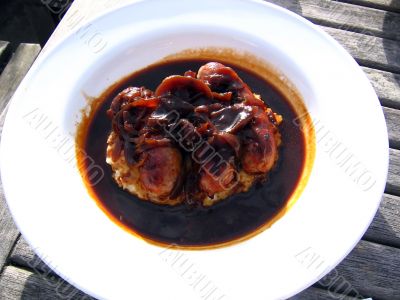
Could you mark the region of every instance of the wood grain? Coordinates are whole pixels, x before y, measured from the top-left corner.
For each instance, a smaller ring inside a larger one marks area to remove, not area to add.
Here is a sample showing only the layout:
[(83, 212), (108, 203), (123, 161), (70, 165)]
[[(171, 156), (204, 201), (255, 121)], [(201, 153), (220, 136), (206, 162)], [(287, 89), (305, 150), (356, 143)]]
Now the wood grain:
[(387, 300), (400, 299), (400, 249), (364, 241), (361, 241), (348, 256), (329, 274), (325, 278), (318, 283), (324, 287), (330, 286), (332, 290), (342, 292), (347, 287), (343, 282), (348, 281), (357, 292), (365, 298), (370, 297), (374, 299)]
[(386, 192), (392, 194), (399, 196), (400, 196), (400, 150), (394, 149), (389, 149), (389, 168), (387, 181), (386, 186)]
[(400, 20), (397, 13), (390, 12), (351, 4), (325, 0), (300, 0), (296, 1), (290, 0), (266, 0), (293, 11), (312, 21), (317, 24), (338, 28), (343, 30), (360, 32), (365, 34), (377, 36), (386, 38), (400, 40)]
[[(0, 112), (3, 112), (0, 116), (0, 135), (2, 130), (5, 116), (4, 109), (14, 92), (34, 61), (40, 50), (40, 45), (25, 44), (21, 44), (4, 70), (0, 77)], [(2, 270), (9, 254), (19, 234), (19, 233), (8, 210), (2, 186), (0, 179), (0, 240), (1, 238), (0, 247), (0, 271)]]
[(39, 53), (41, 48), (39, 44), (20, 44), (9, 62), (3, 71), (0, 78), (0, 112), (3, 110), (18, 86), (21, 81), (26, 74)]
[(37, 273), (11, 266), (7, 266), (0, 278), (0, 299), (5, 300), (25, 299), (28, 300), (66, 299), (71, 300), (71, 299), (86, 300), (93, 299), (75, 288), (71, 285), (58, 277), (52, 276), (54, 277), (45, 276), (45, 274)]
[(334, 0), (337, 1), (359, 5), (375, 8), (385, 10), (397, 12), (400, 12), (400, 0)]
[(3, 189), (0, 182), (0, 274), (6, 262), (10, 252), (15, 242), (19, 235), (19, 232), (16, 227), (9, 212), (8, 208), (5, 201)]
[[(3, 58), (6, 52), (7, 48), (9, 44), (9, 42), (3, 41), (0, 40), (0, 64), (3, 60)], [(1, 70), (1, 63), (0, 65), (0, 72)]]
[(366, 67), (375, 68), (391, 72), (400, 73), (400, 43), (397, 41), (381, 38), (343, 30), (322, 26), (320, 27), (334, 38), (354, 57), (357, 62)]
[(398, 248), (400, 248), (400, 197), (388, 194), (384, 194), (379, 208), (377, 213), (374, 218), (373, 221), (362, 239)]
[(11, 264), (22, 267), (39, 271), (39, 272), (53, 275), (55, 274), (35, 253), (23, 237), (24, 236), (20, 236), (11, 254), (9, 259)]
[(379, 70), (366, 67), (362, 67), (363, 71), (367, 76), (372, 84), (382, 104), (386, 106), (395, 108), (400, 110), (400, 74), (396, 74)]
[(355, 300), (359, 298), (357, 298), (348, 296), (336, 293), (332, 291), (325, 290), (320, 288), (312, 287), (311, 287), (307, 289), (298, 294), (293, 297), (289, 298), (291, 300), (339, 300)]
[(391, 108), (383, 107), (383, 110), (386, 121), (388, 131), (389, 139), (390, 146), (391, 148), (400, 149), (400, 110)]

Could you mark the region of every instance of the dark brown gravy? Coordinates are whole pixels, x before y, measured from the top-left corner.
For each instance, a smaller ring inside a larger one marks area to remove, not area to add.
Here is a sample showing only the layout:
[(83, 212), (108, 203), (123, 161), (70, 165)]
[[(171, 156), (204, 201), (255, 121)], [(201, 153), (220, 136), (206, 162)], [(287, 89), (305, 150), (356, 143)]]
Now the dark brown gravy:
[(230, 63), (222, 62), (233, 68), (255, 93), (260, 94), (262, 98), (274, 111), (283, 116), (283, 122), (280, 126), (283, 144), (280, 150), (280, 157), (277, 165), (266, 183), (256, 185), (248, 192), (235, 195), (210, 207), (192, 207), (181, 205), (174, 207), (157, 205), (147, 201), (142, 201), (119, 187), (112, 178), (111, 168), (106, 162), (106, 143), (111, 127), (111, 122), (106, 113), (112, 100), (118, 92), (129, 86), (145, 86), (153, 91), (165, 77), (175, 74), (182, 74), (189, 69), (197, 71), (200, 66), (209, 61), (200, 59), (183, 59), (175, 61), (163, 62), (151, 66), (135, 73), (115, 84), (95, 101), (96, 105), (92, 105), (93, 113), (82, 122), (76, 143), (104, 170), (105, 175), (101, 181), (93, 186), (88, 178), (86, 184), (91, 194), (102, 208), (113, 220), (126, 229), (155, 244), (168, 245), (173, 244), (179, 247), (196, 248), (212, 248), (250, 237), (257, 233), (286, 209), (289, 200), (295, 192), (303, 175), (307, 156), (305, 133), (293, 122), (298, 116), (291, 104), (284, 95), (255, 73)]

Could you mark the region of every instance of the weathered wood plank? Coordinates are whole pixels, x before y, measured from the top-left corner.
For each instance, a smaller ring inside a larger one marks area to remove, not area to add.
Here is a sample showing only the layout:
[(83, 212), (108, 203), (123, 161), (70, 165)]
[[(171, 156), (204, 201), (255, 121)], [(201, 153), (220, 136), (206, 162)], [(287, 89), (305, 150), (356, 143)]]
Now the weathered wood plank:
[(392, 194), (400, 196), (400, 150), (393, 149), (389, 149), (389, 168), (387, 181), (386, 186), (386, 192)]
[[(298, 1), (280, 0), (273, 0), (272, 2), (302, 15), (307, 18), (320, 16), (320, 18), (326, 20), (320, 24), (328, 25), (335, 21), (338, 28), (332, 28), (324, 26), (319, 26), (331, 35), (361, 64), (365, 66), (400, 73), (400, 42), (369, 35), (378, 29), (369, 27), (364, 27), (360, 26), (361, 31), (369, 34), (345, 31), (341, 29), (349, 29), (351, 24), (373, 23), (373, 26), (381, 26), (382, 32), (396, 32), (396, 36), (400, 35), (400, 18), (398, 14), (389, 13), (372, 9), (363, 12), (362, 17), (354, 16), (360, 14), (348, 9), (348, 6), (352, 6), (353, 10), (366, 9), (351, 5), (329, 1), (322, 1), (302, 0)], [(368, 13), (380, 15), (378, 24), (372, 15), (368, 15)], [(317, 5), (322, 4), (329, 8), (327, 9)], [(397, 75), (393, 78), (399, 83)], [(347, 5), (344, 7), (339, 5)]]
[(348, 256), (331, 272), (323, 279), (319, 281), (320, 287), (328, 286), (341, 292), (348, 287), (347, 282), (361, 295), (365, 297), (370, 297), (374, 299), (387, 300), (400, 299), (400, 249), (364, 241), (361, 241)]
[(351, 32), (338, 29), (322, 26), (320, 27), (324, 30), (339, 42), (361, 65), (372, 68), (375, 68), (391, 72), (400, 73), (400, 43), (397, 41), (366, 35), (359, 33)]
[(382, 200), (381, 204), (378, 211), (369, 228), (365, 234), (363, 239), (377, 243), (388, 245), (393, 247), (400, 248), (400, 197), (388, 194), (384, 194)]
[(8, 47), (9, 43), (10, 42), (0, 40), (0, 56), (2, 52), (3, 53), (4, 50)]
[(391, 11), (400, 12), (400, 0), (334, 0), (337, 1), (359, 5), (361, 5), (374, 8)]
[[(40, 46), (36, 45), (21, 44), (9, 63), (4, 70), (0, 77), (0, 112), (2, 112), (19, 84), (29, 69), (40, 50)], [(1, 238), (0, 247), (0, 273), (3, 268), (9, 254), (19, 234), (19, 233), (8, 210), (4, 196), (2, 185), (0, 179), (0, 240)], [(0, 136), (3, 126), (5, 113), (0, 114)]]
[(4, 109), (7, 103), (15, 91), (21, 81), (25, 75), (28, 71), (40, 51), (40, 45), (36, 44), (20, 44), (15, 53), (1, 75), (0, 80), (0, 113)]
[(385, 117), (388, 131), (390, 147), (392, 148), (399, 149), (400, 147), (400, 110), (384, 107), (383, 106), (383, 110)]
[(58, 277), (49, 277), (44, 275), (46, 274), (35, 273), (11, 266), (7, 266), (0, 278), (0, 299), (6, 300), (25, 299), (34, 300), (57, 299), (93, 299)]
[(9, 44), (9, 42), (3, 41), (0, 40), (0, 62), (2, 62), (3, 55), (4, 55)]
[(5, 264), (9, 254), (17, 238), (18, 238), (19, 232), (16, 227), (8, 210), (8, 208), (5, 202), (3, 189), (0, 182), (0, 274)]
[(294, 296), (288, 299), (293, 300), (339, 300), (337, 299), (344, 300), (356, 300), (357, 298), (344, 295), (336, 293), (335, 292), (322, 289), (314, 287), (311, 287)]
[(346, 30), (359, 32), (367, 34), (386, 38), (400, 40), (400, 20), (397, 13), (390, 12), (351, 4), (325, 0), (300, 0), (296, 1), (288, 0), (272, 0), (272, 2), (295, 12), (312, 21), (317, 24), (324, 25), (341, 29)]
[[(339, 9), (330, 10), (328, 9), (322, 14), (328, 15), (321, 19), (327, 18), (331, 21), (322, 21), (321, 25), (332, 25), (332, 22), (337, 22), (337, 28), (333, 28), (324, 26), (319, 26), (331, 35), (361, 64), (368, 67), (376, 68), (392, 72), (400, 73), (400, 43), (394, 40), (370, 35), (378, 30), (370, 27), (365, 27), (359, 26), (360, 32), (351, 32), (341, 29), (351, 29), (351, 24), (366, 23), (376, 24), (368, 26), (380, 26), (382, 31), (381, 36), (389, 36), (394, 34), (398, 37), (400, 34), (400, 19), (399, 14), (364, 8), (353, 5), (351, 7), (355, 10), (363, 10), (367, 9), (369, 11), (359, 20), (354, 16), (355, 12), (351, 11), (351, 13), (347, 12), (348, 4), (322, 0), (315, 0), (320, 4), (324, 3), (328, 8), (333, 5), (338, 5)], [(322, 12), (315, 12), (316, 9), (320, 10), (324, 9), (315, 5), (316, 2), (312, 0), (301, 0), (297, 1), (283, 0), (273, 0), (269, 2), (277, 4), (295, 12), (305, 17), (313, 15), (318, 16)], [(381, 15), (378, 22), (368, 13)], [(345, 8), (339, 5), (347, 5)], [(390, 35), (386, 32), (394, 32)], [(361, 32), (368, 33), (363, 35)], [(337, 19), (342, 20), (340, 23)]]
[[(376, 67), (398, 72), (400, 69), (400, 43), (386, 39), (377, 38), (370, 35), (378, 30), (383, 32), (377, 36), (384, 36), (392, 38), (394, 33), (399, 39), (400, 33), (400, 15), (395, 13), (388, 13), (384, 11), (324, 0), (302, 0), (298, 1), (284, 0), (272, 0), (272, 2), (300, 14), (313, 21), (320, 20), (319, 24), (331, 26), (335, 26), (336, 30), (333, 28), (322, 27), (342, 44), (353, 56), (358, 62), (367, 66)], [(381, 99), (383, 104), (400, 109), (400, 75), (365, 67), (364, 70), (371, 80)], [(346, 29), (350, 29), (354, 27), (359, 28), (359, 32), (366, 33), (365, 34), (346, 32)]]
[(361, 67), (369, 79), (375, 90), (382, 104), (386, 106), (395, 108), (400, 109), (400, 74), (396, 74), (379, 70), (366, 67)]
[(11, 264), (22, 267), (36, 270), (42, 273), (51, 274), (55, 274), (34, 252), (33, 250), (22, 236), (20, 236), (10, 256), (9, 260)]
[(6, 65), (9, 47), (9, 42), (4, 41), (0, 41), (0, 75), (3, 70), (5, 66)]

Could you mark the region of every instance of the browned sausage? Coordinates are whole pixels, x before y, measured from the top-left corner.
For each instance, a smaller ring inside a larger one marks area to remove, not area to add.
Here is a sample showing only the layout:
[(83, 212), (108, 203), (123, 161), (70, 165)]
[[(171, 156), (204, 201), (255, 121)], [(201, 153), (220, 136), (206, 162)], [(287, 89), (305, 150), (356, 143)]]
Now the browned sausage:
[(168, 196), (173, 190), (181, 174), (182, 157), (180, 151), (173, 147), (157, 147), (148, 150), (141, 155), (144, 156), (140, 170), (140, 180), (144, 189), (157, 196), (160, 197)]
[(278, 134), (275, 125), (273, 125), (265, 111), (259, 108), (254, 118), (251, 130), (254, 138), (244, 146), (243, 154), (241, 160), (243, 169), (248, 173), (255, 174), (268, 172), (274, 165), (278, 157), (277, 141), (275, 135)]
[(211, 196), (217, 193), (225, 191), (231, 189), (235, 183), (236, 171), (233, 165), (229, 163), (224, 163), (220, 169), (216, 171), (213, 170), (212, 162), (209, 162), (203, 169), (199, 184), (202, 191), (204, 191), (207, 195)]

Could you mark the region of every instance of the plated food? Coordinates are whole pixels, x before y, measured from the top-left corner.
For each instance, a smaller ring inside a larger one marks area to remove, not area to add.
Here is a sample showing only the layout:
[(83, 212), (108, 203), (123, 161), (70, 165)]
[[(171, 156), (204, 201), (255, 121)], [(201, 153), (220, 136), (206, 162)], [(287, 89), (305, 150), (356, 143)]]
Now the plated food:
[(190, 70), (181, 75), (170, 75), (162, 81), (154, 92), (144, 87), (129, 87), (120, 92), (112, 101), (108, 114), (112, 122), (112, 129), (107, 142), (107, 163), (111, 165), (113, 172), (113, 177), (119, 186), (141, 199), (159, 204), (176, 205), (183, 203), (209, 206), (234, 194), (247, 191), (256, 182), (264, 181), (278, 159), (278, 148), (282, 142), (278, 127), (283, 118), (268, 108), (259, 95), (253, 94), (249, 87), (233, 69), (217, 62), (209, 62), (200, 67), (197, 73)]
[(78, 144), (105, 172), (104, 179), (97, 184), (88, 180), (87, 186), (105, 212), (120, 224), (152, 242), (163, 244), (173, 243), (185, 247), (205, 247), (226, 244), (256, 233), (284, 211), (298, 186), (304, 170), (306, 156), (305, 133), (295, 120), (300, 119), (291, 99), (260, 75), (237, 65), (222, 61), (209, 61), (202, 59), (174, 59), (157, 63), (135, 73), (116, 83), (93, 102), (92, 113), (81, 123)]
[[(92, 20), (76, 31), (86, 28), (96, 29), (108, 46), (95, 54), (79, 34), (74, 33), (43, 53), (29, 72), (11, 101), (3, 131), (0, 150), (2, 183), (9, 208), (22, 234), (38, 255), (62, 277), (95, 298), (114, 299), (123, 298), (188, 299), (218, 290), (212, 296), (226, 295), (229, 299), (281, 299), (290, 297), (312, 284), (337, 265), (358, 242), (373, 218), (385, 187), (388, 161), (388, 141), (384, 118), (376, 95), (362, 70), (336, 41), (306, 20), (264, 1), (198, 1), (136, 1)], [(119, 187), (113, 178), (112, 168), (106, 161), (107, 140), (112, 129), (107, 111), (116, 95), (129, 86), (146, 87), (154, 92), (162, 80), (171, 75), (181, 75), (190, 69), (195, 71), (212, 60), (233, 68), (246, 84), (276, 113), (282, 115), (283, 121), (278, 127), (281, 137), (278, 161), (263, 183), (255, 183), (248, 191), (232, 195), (210, 206), (166, 205), (140, 199)], [(352, 180), (340, 164), (343, 160), (328, 153), (337, 140), (375, 176), (376, 184), (366, 192)], [(324, 261), (322, 270), (312, 272), (298, 259), (304, 254), (317, 252)], [(101, 181), (81, 175), (88, 169), (90, 158)], [(82, 170), (83, 156), (76, 159), (75, 146), (88, 154)], [(201, 49), (218, 49), (206, 53), (190, 54)], [(306, 130), (310, 123), (316, 126), (315, 134)], [(14, 149), (28, 149), (29, 155), (22, 155)], [(190, 286), (195, 280), (203, 278), (202, 285)], [(16, 177), (16, 166), (24, 166)], [(54, 76), (61, 69), (64, 76)]]

